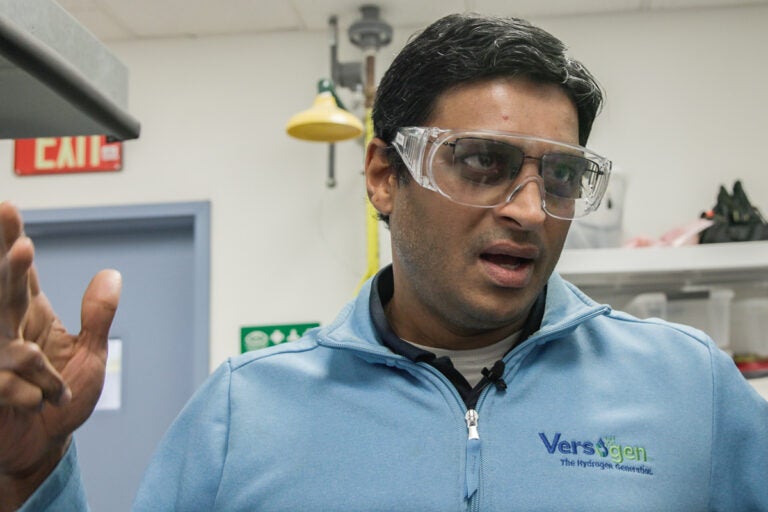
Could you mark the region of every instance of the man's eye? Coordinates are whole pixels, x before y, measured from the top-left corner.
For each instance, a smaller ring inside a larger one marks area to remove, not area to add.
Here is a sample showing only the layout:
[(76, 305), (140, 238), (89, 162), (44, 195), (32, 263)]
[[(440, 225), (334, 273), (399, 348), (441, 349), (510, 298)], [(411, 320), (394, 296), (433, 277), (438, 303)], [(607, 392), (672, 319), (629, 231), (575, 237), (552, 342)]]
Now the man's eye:
[(571, 182), (576, 178), (578, 174), (576, 170), (573, 166), (569, 164), (562, 163), (554, 166), (551, 173), (551, 177), (556, 180), (562, 182)]
[(571, 182), (580, 180), (582, 176), (588, 169), (589, 165), (589, 161), (583, 158), (571, 155), (557, 154), (545, 155), (542, 164), (544, 168), (543, 172), (551, 180), (562, 182)]
[(503, 165), (498, 155), (490, 153), (477, 153), (461, 157), (461, 162), (465, 165), (475, 169), (492, 170), (502, 169)]
[(494, 184), (505, 178), (505, 173), (506, 166), (503, 159), (498, 156), (491, 153), (474, 153), (457, 158), (456, 164), (459, 168), (460, 174), (466, 180), (478, 183), (489, 184)]
[(589, 162), (585, 159), (569, 155), (552, 154), (550, 155), (545, 155), (543, 162), (543, 176), (547, 192), (556, 196), (570, 198), (576, 198), (580, 196), (582, 178), (587, 169)]

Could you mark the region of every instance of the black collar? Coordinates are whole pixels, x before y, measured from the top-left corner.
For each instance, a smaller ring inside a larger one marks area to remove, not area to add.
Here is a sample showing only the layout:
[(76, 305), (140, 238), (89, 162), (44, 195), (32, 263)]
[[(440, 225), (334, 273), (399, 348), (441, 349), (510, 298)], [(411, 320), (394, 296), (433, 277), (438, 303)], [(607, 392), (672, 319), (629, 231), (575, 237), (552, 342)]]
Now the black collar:
[[(424, 362), (433, 366), (444, 374), (456, 387), (469, 408), (472, 401), (476, 399), (480, 392), (488, 383), (484, 377), (473, 391), (465, 378), (456, 370), (448, 357), (438, 357), (433, 353), (419, 348), (401, 339), (392, 329), (386, 316), (384, 308), (394, 294), (394, 283), (392, 266), (390, 265), (380, 270), (373, 279), (369, 301), (370, 313), (374, 327), (382, 343), (393, 352), (415, 362)], [(547, 289), (546, 285), (537, 298), (525, 323), (517, 343), (521, 343), (540, 328), (544, 314)]]
[(403, 340), (395, 334), (390, 325), (385, 313), (384, 307), (392, 298), (394, 291), (393, 271), (391, 264), (378, 272), (373, 280), (369, 302), (372, 320), (375, 328), (383, 344), (395, 353), (403, 356), (415, 362), (426, 362), (430, 363), (437, 357), (433, 353), (419, 348)]

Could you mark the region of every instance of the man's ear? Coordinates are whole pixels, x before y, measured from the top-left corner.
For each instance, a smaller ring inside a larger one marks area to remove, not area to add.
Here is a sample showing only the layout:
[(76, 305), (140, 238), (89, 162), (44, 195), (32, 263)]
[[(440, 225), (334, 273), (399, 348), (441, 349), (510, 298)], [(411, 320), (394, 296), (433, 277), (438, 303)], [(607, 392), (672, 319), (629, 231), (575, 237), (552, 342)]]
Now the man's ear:
[(395, 170), (391, 165), (387, 156), (387, 145), (382, 139), (374, 138), (370, 142), (366, 150), (365, 167), (366, 185), (368, 197), (371, 203), (378, 212), (385, 215), (389, 215), (392, 210), (395, 191), (397, 184), (397, 178)]

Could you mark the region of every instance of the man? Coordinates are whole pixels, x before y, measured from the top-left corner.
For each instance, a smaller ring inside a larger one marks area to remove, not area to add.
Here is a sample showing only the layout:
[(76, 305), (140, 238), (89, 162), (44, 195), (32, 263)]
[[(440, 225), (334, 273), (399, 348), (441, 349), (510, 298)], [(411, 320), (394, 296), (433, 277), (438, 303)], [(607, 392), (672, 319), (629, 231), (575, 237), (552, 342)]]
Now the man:
[[(294, 342), (240, 356), (223, 364), (189, 402), (160, 445), (135, 503), (135, 510), (686, 510), (768, 510), (768, 404), (753, 391), (726, 356), (700, 331), (656, 321), (642, 321), (595, 303), (553, 273), (572, 219), (588, 214), (599, 205), (610, 171), (610, 161), (583, 147), (602, 100), (599, 86), (581, 64), (565, 56), (563, 45), (551, 35), (520, 20), (455, 15), (439, 20), (407, 44), (380, 83), (374, 114), (375, 137), (366, 151), (366, 176), (369, 198), (390, 226), (394, 261), (367, 284), (335, 321)], [(119, 296), (119, 276), (107, 270), (97, 275), (83, 299), (83, 330), (77, 338), (62, 332), (31, 271), (32, 248), (14, 208), (4, 204), (0, 210), (4, 243), (0, 363), (0, 510), (79, 510), (85, 507), (71, 432), (91, 413), (103, 376), (106, 336)]]

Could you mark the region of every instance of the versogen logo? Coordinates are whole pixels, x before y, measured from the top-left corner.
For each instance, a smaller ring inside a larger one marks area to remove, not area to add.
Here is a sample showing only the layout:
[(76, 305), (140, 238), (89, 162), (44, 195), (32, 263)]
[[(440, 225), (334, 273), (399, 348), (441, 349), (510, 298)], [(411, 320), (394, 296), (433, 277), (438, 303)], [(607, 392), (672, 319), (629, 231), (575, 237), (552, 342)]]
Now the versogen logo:
[(646, 462), (648, 460), (646, 448), (640, 446), (622, 445), (617, 442), (614, 436), (605, 436), (600, 438), (596, 441), (570, 440), (565, 440), (560, 432), (556, 432), (551, 439), (544, 433), (540, 431), (539, 436), (547, 451), (551, 454), (557, 453), (574, 456), (579, 455), (592, 456), (609, 457), (613, 463), (619, 464), (627, 460), (642, 462)]

